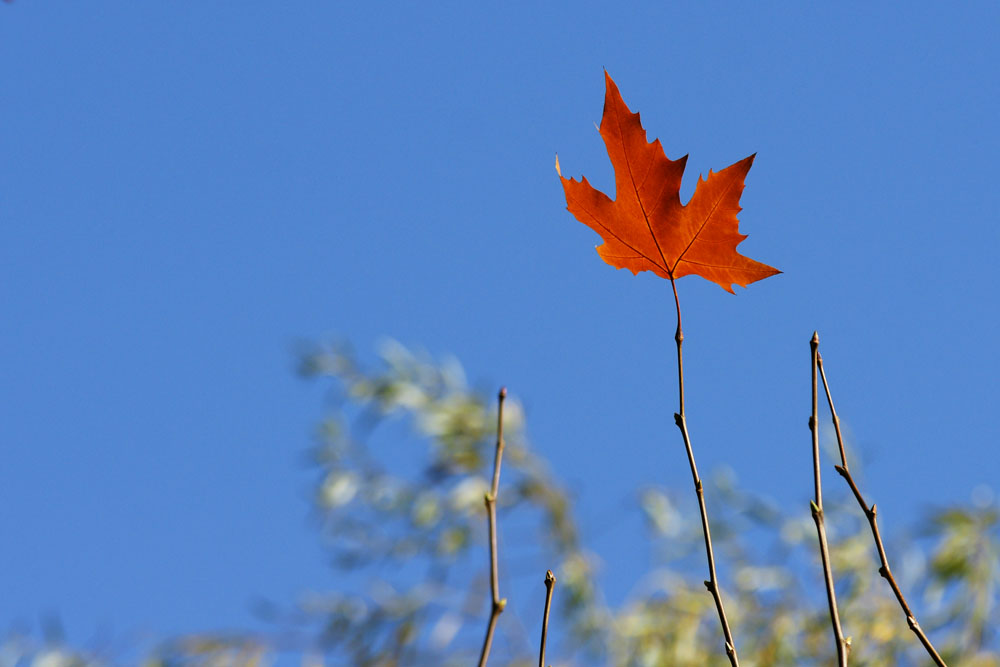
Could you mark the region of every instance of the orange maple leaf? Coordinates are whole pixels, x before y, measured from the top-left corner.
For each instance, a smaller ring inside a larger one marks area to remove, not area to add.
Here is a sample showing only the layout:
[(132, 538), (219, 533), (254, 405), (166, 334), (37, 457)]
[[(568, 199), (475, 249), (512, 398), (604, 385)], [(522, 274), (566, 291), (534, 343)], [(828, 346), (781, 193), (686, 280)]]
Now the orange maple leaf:
[(699, 275), (733, 294), (732, 284), (746, 285), (779, 273), (777, 269), (739, 254), (735, 248), (747, 237), (738, 230), (739, 200), (744, 188), (744, 180), (755, 156), (750, 156), (704, 179), (700, 177), (693, 195), (686, 205), (681, 205), (679, 192), (687, 156), (674, 161), (666, 157), (659, 139), (648, 144), (638, 113), (633, 114), (625, 104), (615, 83), (605, 71), (606, 95), (603, 116), (599, 130), (614, 168), (616, 199), (612, 199), (590, 185), (584, 176), (580, 182), (562, 176), (557, 156), (556, 167), (563, 185), (569, 211), (580, 221), (598, 232), (605, 242), (596, 249), (603, 260), (616, 268), (627, 268), (635, 274), (646, 269), (670, 281), (691, 274)]

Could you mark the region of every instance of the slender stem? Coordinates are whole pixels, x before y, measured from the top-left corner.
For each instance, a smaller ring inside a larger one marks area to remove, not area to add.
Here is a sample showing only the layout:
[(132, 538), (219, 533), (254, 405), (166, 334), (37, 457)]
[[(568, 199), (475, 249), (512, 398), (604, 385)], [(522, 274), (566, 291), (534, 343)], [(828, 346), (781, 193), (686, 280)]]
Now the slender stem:
[(812, 436), (815, 500), (810, 503), (812, 513), (817, 529), (829, 609), (837, 651), (839, 667), (847, 667), (849, 647), (844, 638), (837, 607), (831, 563), (825, 528), (822, 499), (818, 423), (818, 390), (817, 377), (819, 336), (815, 331), (810, 342), (811, 350), (812, 408), (809, 425)]
[(539, 667), (545, 667), (545, 657), (547, 630), (554, 585), (556, 583), (556, 579), (551, 570), (548, 570), (545, 577), (546, 595), (544, 607), (540, 646), (539, 663)]
[[(685, 403), (684, 380), (682, 348), (682, 344), (684, 339), (682, 327), (682, 320), (678, 294), (675, 281), (672, 279), (671, 284), (675, 301), (676, 312), (677, 316), (677, 326), (675, 334), (675, 339), (677, 350), (678, 369), (679, 407), (678, 414), (685, 416)], [(693, 456), (690, 457), (693, 462)]]
[(844, 478), (868, 520), (880, 561), (879, 573), (889, 584), (906, 618), (908, 626), (915, 634), (931, 658), (938, 667), (948, 667), (928, 638), (914, 616), (891, 571), (877, 522), (877, 509), (874, 504), (869, 507), (858, 487), (849, 470), (840, 425), (840, 420), (835, 408), (825, 372), (822, 356), (817, 353), (817, 365), (825, 391), (840, 451), (841, 465), (834, 468)]
[(504, 610), (507, 600), (500, 598), (499, 591), (497, 554), (496, 505), (502, 457), (504, 448), (503, 429), (503, 407), (506, 396), (506, 388), (501, 388), (498, 395), (498, 409), (497, 436), (492, 483), (490, 493), (486, 495), (485, 500), (488, 515), (489, 539), (490, 576), (492, 600), (491, 605), (491, 613), (479, 660), (478, 667), (485, 667), (489, 658), (498, 617)]
[(679, 411), (674, 415), (676, 423), (682, 434), (698, 500), (705, 544), (710, 578), (704, 584), (713, 596), (725, 638), (725, 649), (732, 667), (738, 667), (739, 663), (736, 649), (731, 630), (726, 616), (717, 578), (714, 554), (704, 496), (703, 485), (698, 473), (685, 417), (683, 360), (682, 353), (683, 333), (681, 323), (681, 311), (675, 281), (671, 278), (671, 284), (675, 301), (677, 317), (677, 327), (675, 335), (678, 363)]

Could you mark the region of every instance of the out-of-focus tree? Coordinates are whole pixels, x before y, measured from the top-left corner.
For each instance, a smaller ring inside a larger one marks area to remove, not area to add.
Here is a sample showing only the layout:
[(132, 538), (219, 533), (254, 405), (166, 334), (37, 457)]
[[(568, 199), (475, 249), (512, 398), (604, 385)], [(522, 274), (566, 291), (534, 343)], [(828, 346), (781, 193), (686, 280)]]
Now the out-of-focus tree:
[[(235, 636), (208, 633), (166, 641), (144, 658), (147, 666), (272, 664), (279, 655), (304, 665), (353, 665), (369, 667), (475, 664), (490, 608), (485, 495), (489, 491), (496, 424), (495, 399), (468, 388), (461, 366), (452, 359), (438, 364), (395, 343), (384, 345), (379, 366), (365, 369), (345, 345), (310, 348), (302, 357), (302, 374), (330, 385), (330, 406), (309, 459), (317, 475), (313, 502), (316, 522), (342, 584), (334, 590), (314, 590), (294, 603), (269, 605), (264, 630)], [(644, 515), (650, 539), (636, 549), (650, 549), (655, 564), (621, 605), (609, 605), (600, 590), (599, 560), (582, 542), (572, 499), (549, 466), (529, 445), (520, 404), (511, 396), (505, 406), (505, 451), (498, 499), (501, 593), (511, 601), (500, 618), (491, 665), (536, 665), (545, 570), (552, 569), (558, 579), (547, 654), (552, 665), (700, 666), (725, 663), (713, 602), (703, 586), (702, 538), (696, 512), (670, 489), (648, 488), (637, 493), (636, 511)], [(743, 664), (750, 667), (825, 665), (832, 661), (833, 645), (819, 575), (814, 529), (807, 511), (790, 516), (767, 499), (743, 492), (724, 472), (707, 481), (724, 514), (712, 518), (717, 548), (727, 564), (722, 581)], [(970, 506), (935, 510), (914, 532), (892, 531), (887, 547), (894, 571), (919, 620), (951, 667), (1000, 666), (995, 624), (1000, 578), (1000, 514), (992, 499)], [(851, 640), (851, 666), (928, 664), (928, 660), (881, 576), (868, 524), (853, 498), (844, 492), (825, 507), (842, 620)], [(55, 642), (16, 635), (0, 645), (0, 666), (70, 667), (113, 664), (107, 657), (75, 652)]]

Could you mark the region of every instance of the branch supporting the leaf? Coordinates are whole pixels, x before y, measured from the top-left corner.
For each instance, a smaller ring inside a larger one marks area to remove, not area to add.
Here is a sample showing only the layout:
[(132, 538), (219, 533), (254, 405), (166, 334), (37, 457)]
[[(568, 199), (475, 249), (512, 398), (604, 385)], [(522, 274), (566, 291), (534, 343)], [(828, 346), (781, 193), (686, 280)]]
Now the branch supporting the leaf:
[(734, 640), (726, 615), (718, 582), (708, 517), (704, 497), (703, 485), (698, 473), (685, 416), (684, 383), (682, 345), (684, 339), (681, 320), (681, 312), (675, 280), (671, 278), (671, 284), (675, 301), (677, 318), (677, 326), (675, 337), (678, 365), (679, 411), (674, 415), (676, 424), (681, 432), (685, 447), (697, 496), (701, 518), (710, 578), (704, 583), (714, 599), (725, 639), (725, 649), (732, 667), (738, 667), (739, 663)]
[(877, 509), (875, 505), (868, 505), (849, 470), (840, 424), (840, 420), (835, 408), (825, 372), (822, 356), (816, 351), (816, 367), (820, 374), (825, 392), (841, 456), (841, 465), (835, 467), (838, 473), (844, 478), (868, 520), (880, 561), (879, 573), (889, 584), (905, 616), (908, 627), (912, 630), (931, 658), (938, 667), (948, 667), (915, 618), (891, 571), (877, 522)]
[(484, 640), (478, 665), (482, 667), (486, 666), (492, 646), (497, 621), (506, 606), (506, 599), (501, 599), (499, 593), (497, 553), (497, 533), (496, 506), (502, 457), (504, 448), (503, 427), (503, 408), (506, 395), (506, 388), (501, 388), (498, 395), (498, 410), (497, 435), (491, 491), (485, 497), (488, 518), (490, 578), (492, 600), (491, 605), (491, 612)]
[(547, 570), (544, 581), (546, 588), (546, 596), (544, 606), (540, 645), (539, 662), (539, 667), (545, 667), (545, 659), (547, 632), (550, 610), (554, 587), (556, 579), (551, 570)]
[(831, 562), (825, 527), (822, 498), (818, 423), (818, 391), (817, 372), (819, 355), (818, 350), (819, 340), (818, 333), (815, 331), (810, 341), (811, 356), (812, 410), (809, 422), (812, 439), (815, 499), (810, 503), (811, 511), (817, 530), (829, 610), (836, 646), (839, 667), (846, 667), (848, 663), (849, 646), (844, 637), (837, 606)]

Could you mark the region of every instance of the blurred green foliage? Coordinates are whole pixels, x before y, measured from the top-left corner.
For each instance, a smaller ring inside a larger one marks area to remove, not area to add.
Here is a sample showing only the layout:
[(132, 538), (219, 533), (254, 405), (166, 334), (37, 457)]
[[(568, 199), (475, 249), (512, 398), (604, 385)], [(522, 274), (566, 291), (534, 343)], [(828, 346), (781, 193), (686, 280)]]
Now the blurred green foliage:
[[(267, 630), (238, 635), (181, 637), (162, 644), (143, 659), (147, 667), (288, 664), (372, 667), (475, 664), (489, 612), (485, 495), (489, 485), (495, 437), (495, 398), (470, 389), (457, 361), (436, 362), (389, 341), (376, 368), (364, 368), (346, 346), (312, 348), (302, 355), (302, 374), (330, 385), (330, 406), (309, 459), (316, 475), (312, 509), (342, 587), (310, 592), (287, 607), (272, 603), (265, 613)], [(520, 403), (510, 396), (505, 409), (506, 450), (498, 500), (500, 535), (501, 594), (512, 601), (500, 619), (491, 665), (536, 665), (546, 568), (558, 576), (547, 656), (553, 665), (698, 666), (727, 664), (712, 599), (703, 586), (703, 543), (693, 497), (654, 487), (637, 492), (636, 509), (645, 516), (649, 540), (635, 549), (649, 549), (655, 563), (620, 605), (609, 605), (600, 589), (599, 559), (582, 544), (571, 497), (528, 441)], [(724, 472), (706, 481), (707, 492), (724, 511), (712, 518), (726, 604), (745, 667), (827, 665), (834, 654), (808, 501), (791, 517), (765, 498), (746, 493)], [(999, 507), (991, 498), (974, 505), (935, 510), (910, 534), (889, 526), (888, 554), (895, 574), (923, 628), (952, 667), (1000, 666), (996, 626), (1000, 554)], [(826, 511), (841, 616), (852, 645), (852, 666), (930, 664), (878, 570), (878, 560), (865, 518), (851, 497), (830, 492)], [(71, 650), (52, 639), (37, 641), (14, 634), (0, 645), (0, 666), (66, 667), (114, 664), (114, 660)]]

